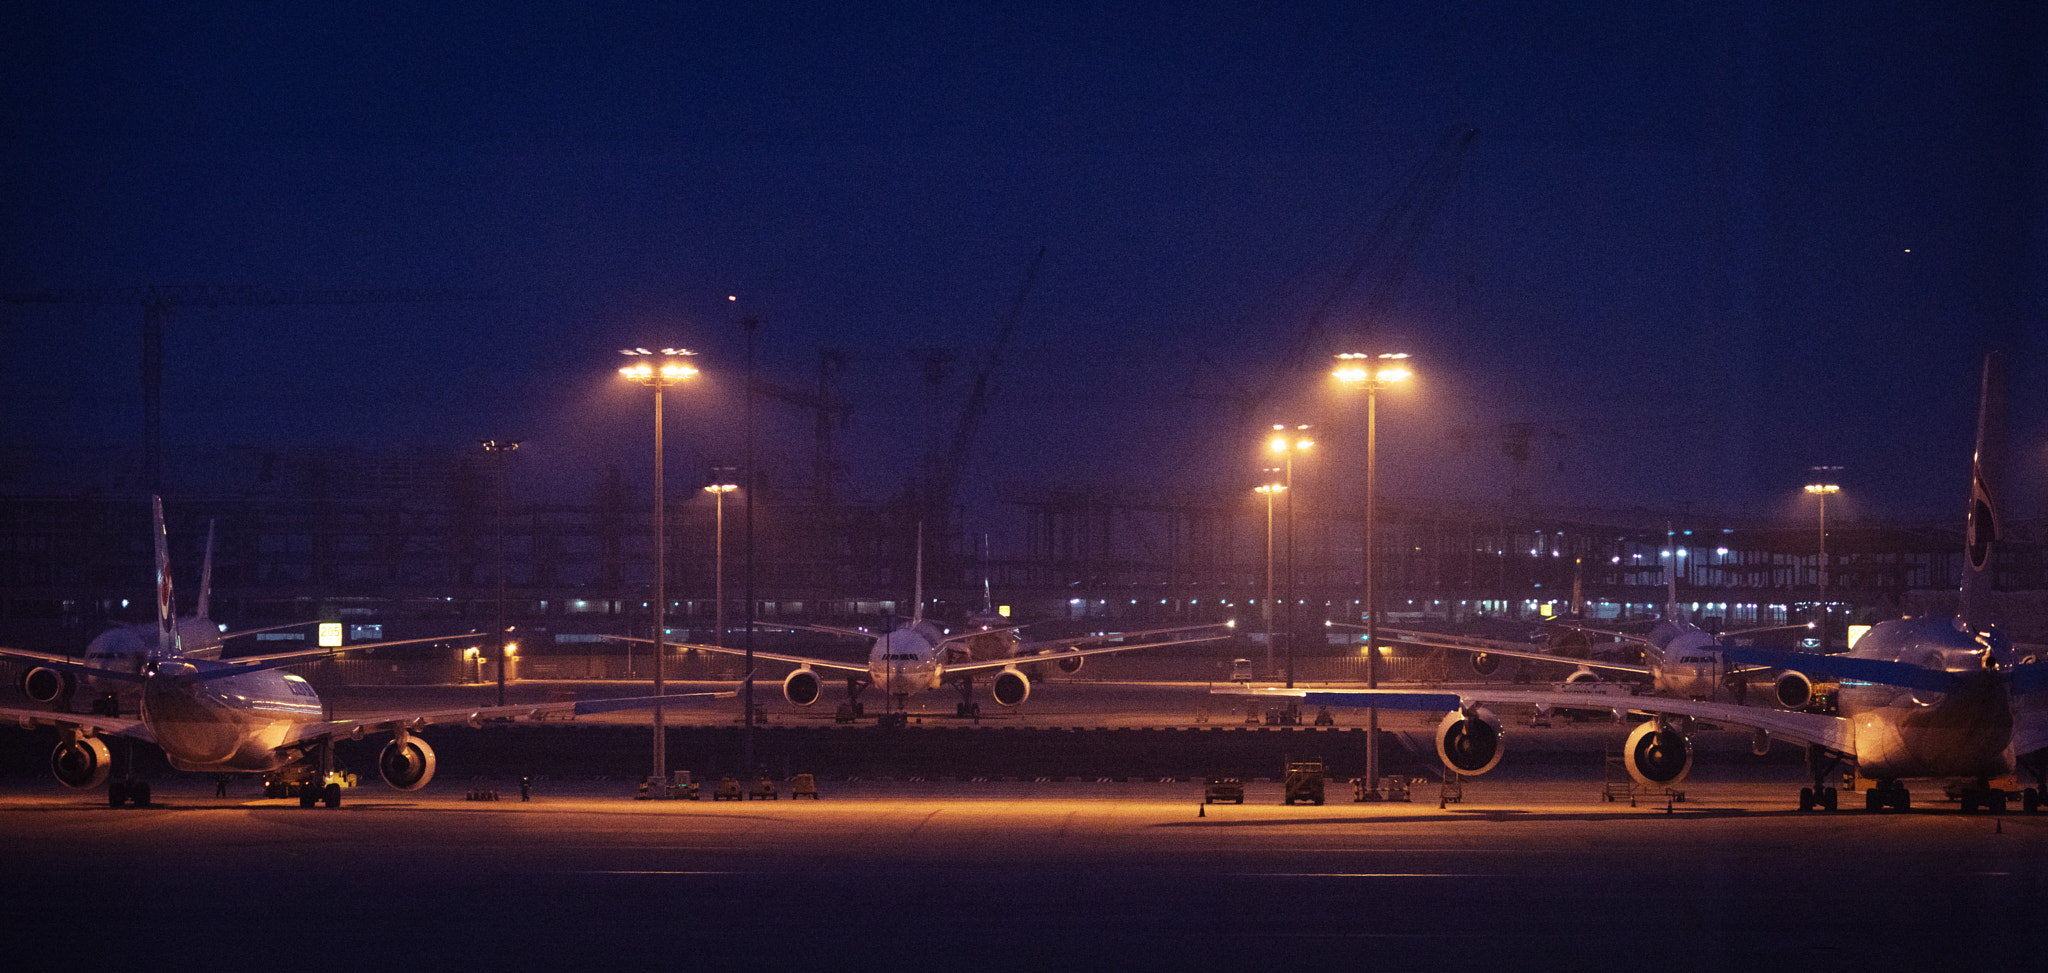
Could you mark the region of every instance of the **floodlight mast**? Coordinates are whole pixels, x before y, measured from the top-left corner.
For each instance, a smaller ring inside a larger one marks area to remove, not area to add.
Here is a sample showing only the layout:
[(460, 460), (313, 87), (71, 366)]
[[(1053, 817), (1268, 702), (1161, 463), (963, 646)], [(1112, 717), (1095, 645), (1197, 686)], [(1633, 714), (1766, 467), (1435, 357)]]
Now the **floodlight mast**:
[(1826, 651), (1829, 637), (1827, 592), (1829, 567), (1827, 553), (1826, 505), (1828, 496), (1840, 492), (1840, 487), (1831, 481), (1832, 475), (1842, 470), (1842, 466), (1813, 466), (1810, 470), (1819, 475), (1817, 481), (1804, 486), (1804, 491), (1817, 496), (1819, 503), (1818, 590), (1815, 616), (1819, 631), (1820, 650)]
[[(1412, 374), (1406, 364), (1406, 353), (1346, 353), (1337, 356), (1338, 365), (1332, 374), (1344, 385), (1364, 388), (1367, 400), (1367, 466), (1363, 550), (1363, 580), (1366, 623), (1366, 667), (1368, 688), (1377, 688), (1377, 664), (1379, 649), (1377, 637), (1378, 606), (1375, 582), (1375, 529), (1377, 498), (1376, 433), (1376, 406), (1378, 393), (1389, 384), (1407, 380)], [(1376, 706), (1367, 708), (1368, 723), (1367, 770), (1362, 800), (1379, 800), (1378, 720)]]
[(652, 615), (655, 668), (654, 672), (653, 739), (652, 773), (649, 782), (650, 787), (666, 787), (668, 778), (665, 756), (665, 729), (664, 710), (657, 698), (665, 694), (666, 637), (664, 447), (664, 392), (667, 387), (680, 384), (699, 372), (686, 360), (695, 353), (679, 348), (664, 348), (658, 354), (645, 348), (633, 348), (621, 352), (637, 361), (619, 370), (627, 379), (652, 387), (654, 392), (654, 579)]

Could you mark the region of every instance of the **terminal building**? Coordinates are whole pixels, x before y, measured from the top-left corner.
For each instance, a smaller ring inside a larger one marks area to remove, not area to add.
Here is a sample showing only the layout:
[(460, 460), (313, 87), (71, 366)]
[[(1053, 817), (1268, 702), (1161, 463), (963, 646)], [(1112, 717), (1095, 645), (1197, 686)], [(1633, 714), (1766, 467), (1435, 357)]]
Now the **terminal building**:
[[(531, 667), (549, 655), (627, 652), (604, 635), (648, 632), (652, 574), (652, 499), (613, 470), (580, 502), (539, 501), (508, 493), (501, 508), (490, 461), (466, 452), (365, 454), (235, 450), (213, 464), (218, 486), (164, 497), (180, 604), (189, 612), (210, 529), (213, 543), (212, 617), (238, 630), (312, 620), (337, 623), (349, 643), (488, 628), (497, 610), (502, 572), (506, 616)], [(1270, 572), (1274, 629), (1292, 630), (1303, 654), (1356, 652), (1356, 635), (1325, 634), (1324, 622), (1362, 620), (1363, 524), (1355, 509), (1303, 509), (1268, 558), (1268, 512), (1258, 499), (1049, 489), (1003, 500), (989, 533), (1009, 540), (994, 550), (957, 524), (931, 532), (924, 558), (927, 616), (957, 623), (989, 596), (1015, 620), (1080, 631), (1239, 620), (1238, 652), (1264, 641)], [(1386, 496), (1378, 506), (1376, 584), (1386, 620), (1464, 623), (1483, 617), (1528, 622), (1570, 611), (1575, 588), (1589, 619), (1620, 622), (1656, 616), (1675, 566), (1680, 607), (1706, 627), (1743, 628), (1807, 621), (1823, 593), (1818, 527), (1650, 510), (1574, 510)], [(147, 620), (153, 610), (150, 514), (144, 490), (0, 494), (0, 637), (16, 646), (76, 652), (109, 623)], [(908, 613), (918, 567), (919, 506), (913, 495), (865, 503), (762, 482), (752, 492), (754, 613), (763, 620), (863, 624), (886, 612)], [(1836, 646), (1846, 625), (1951, 607), (1963, 562), (1960, 515), (1954, 524), (1829, 523), (1825, 593)], [(671, 637), (702, 642), (716, 637), (720, 575), (714, 535), (721, 497), (689, 487), (672, 491), (666, 515)], [(2037, 642), (2048, 575), (2039, 539), (2009, 525), (1997, 561), (2010, 633)], [(742, 492), (725, 494), (723, 596), (728, 632), (744, 619), (747, 566)]]

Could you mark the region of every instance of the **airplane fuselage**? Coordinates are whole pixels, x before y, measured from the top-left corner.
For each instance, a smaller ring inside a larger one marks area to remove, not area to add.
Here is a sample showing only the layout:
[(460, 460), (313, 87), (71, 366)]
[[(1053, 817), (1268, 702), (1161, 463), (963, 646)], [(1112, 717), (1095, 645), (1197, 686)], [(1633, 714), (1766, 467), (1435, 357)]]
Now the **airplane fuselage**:
[(173, 767), (188, 772), (266, 772), (293, 763), (294, 754), (279, 750), (295, 725), (323, 720), (323, 709), (317, 694), (303, 678), (276, 670), (262, 670), (213, 680), (196, 679), (206, 660), (164, 660), (143, 684), (141, 718)]
[(1714, 635), (1684, 622), (1666, 620), (1658, 623), (1648, 635), (1644, 650), (1644, 665), (1650, 670), (1654, 687), (1659, 693), (1679, 698), (1704, 700), (1713, 699), (1721, 687), (1726, 667)]
[(1849, 656), (1910, 664), (1964, 675), (1961, 689), (1943, 693), (1842, 679), (1838, 699), (1839, 713), (1854, 726), (1858, 774), (1871, 779), (1943, 778), (1988, 778), (2004, 775), (2014, 769), (2009, 750), (2013, 725), (2010, 695), (1985, 660), (1993, 654), (1995, 636), (1984, 638), (1959, 629), (1952, 618), (1936, 616), (1898, 619), (1881, 623), (1857, 641)]
[(928, 622), (895, 629), (877, 637), (869, 658), (869, 677), (873, 686), (886, 693), (898, 696), (938, 688), (942, 685), (944, 666), (940, 656), (940, 636), (928, 630)]
[[(149, 658), (154, 656), (158, 633), (155, 624), (118, 626), (101, 633), (88, 644), (84, 657), (85, 664), (131, 675), (141, 675)], [(177, 620), (178, 642), (183, 657), (189, 659), (218, 659), (222, 646), (219, 627), (209, 619), (187, 616)], [(94, 693), (113, 693), (132, 692), (136, 684), (131, 681), (98, 677), (89, 674), (84, 677), (84, 685)]]

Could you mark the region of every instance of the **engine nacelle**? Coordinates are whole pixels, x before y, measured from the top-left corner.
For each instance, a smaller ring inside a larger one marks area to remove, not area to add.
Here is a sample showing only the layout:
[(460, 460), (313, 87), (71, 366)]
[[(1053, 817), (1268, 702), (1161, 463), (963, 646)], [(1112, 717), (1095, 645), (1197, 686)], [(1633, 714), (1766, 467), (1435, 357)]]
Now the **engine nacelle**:
[(1500, 657), (1487, 653), (1474, 653), (1469, 656), (1469, 662), (1473, 671), (1480, 676), (1490, 676), (1499, 669), (1501, 662)]
[(1661, 726), (1653, 721), (1638, 726), (1628, 737), (1625, 746), (1625, 762), (1631, 777), (1644, 786), (1666, 787), (1681, 781), (1689, 772), (1693, 757), (1689, 739), (1677, 729)]
[(393, 740), (384, 747), (378, 758), (378, 771), (387, 784), (401, 790), (417, 790), (425, 786), (433, 777), (436, 767), (435, 753), (425, 740), (408, 734)]
[(110, 751), (103, 741), (96, 737), (85, 737), (61, 742), (52, 753), (51, 766), (53, 774), (60, 783), (72, 788), (94, 788), (106, 782), (110, 776), (111, 762)]
[(1580, 667), (1566, 677), (1563, 682), (1569, 685), (1583, 685), (1598, 682), (1600, 678), (1597, 674), (1588, 668)]
[(1086, 657), (1078, 654), (1066, 654), (1059, 657), (1056, 662), (1056, 666), (1061, 673), (1070, 675), (1081, 671)]
[(1013, 667), (1003, 669), (994, 679), (991, 685), (991, 697), (998, 703), (1007, 707), (1018, 706), (1027, 700), (1030, 693), (1030, 681), (1023, 673)]
[(821, 680), (814, 670), (804, 667), (793, 671), (783, 680), (782, 690), (785, 697), (790, 703), (801, 706), (810, 706), (817, 702), (821, 695)]
[(17, 678), (17, 688), (24, 696), (38, 703), (50, 703), (69, 698), (76, 689), (76, 681), (70, 673), (45, 667), (34, 667), (26, 670)]
[(1455, 710), (1447, 714), (1440, 723), (1435, 734), (1438, 755), (1446, 767), (1462, 775), (1473, 776), (1485, 773), (1496, 767), (1504, 753), (1504, 740), (1499, 720), (1488, 710), (1479, 707), (1468, 714)]
[(1774, 683), (1774, 690), (1777, 701), (1782, 707), (1792, 710), (1802, 709), (1813, 701), (1813, 683), (1811, 679), (1800, 672), (1788, 670), (1780, 675)]

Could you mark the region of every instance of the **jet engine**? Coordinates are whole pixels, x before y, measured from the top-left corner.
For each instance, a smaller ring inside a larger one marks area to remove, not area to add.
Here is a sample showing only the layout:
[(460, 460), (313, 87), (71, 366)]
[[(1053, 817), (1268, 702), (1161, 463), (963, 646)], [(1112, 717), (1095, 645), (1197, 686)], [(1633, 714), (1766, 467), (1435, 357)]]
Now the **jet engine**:
[(1652, 721), (1638, 726), (1627, 738), (1625, 748), (1627, 769), (1632, 778), (1645, 786), (1666, 787), (1681, 781), (1689, 772), (1693, 755), (1689, 740), (1681, 731)]
[(1013, 667), (1004, 669), (996, 675), (991, 686), (991, 697), (998, 703), (1004, 706), (1016, 706), (1022, 704), (1028, 698), (1030, 691), (1030, 680), (1020, 671)]
[(1474, 653), (1469, 656), (1470, 666), (1475, 673), (1481, 676), (1490, 676), (1498, 670), (1501, 663), (1500, 657), (1487, 653)]
[(76, 685), (74, 677), (68, 673), (44, 667), (34, 667), (26, 670), (17, 678), (17, 688), (24, 696), (38, 703), (51, 703), (61, 699), (68, 699), (74, 692)]
[(1078, 654), (1064, 654), (1058, 658), (1055, 664), (1060, 672), (1069, 675), (1079, 672), (1082, 668), (1086, 657)]
[(821, 680), (814, 670), (803, 666), (791, 672), (783, 681), (782, 690), (788, 702), (801, 706), (809, 706), (817, 702), (821, 695)]
[(1499, 763), (1504, 751), (1504, 742), (1499, 721), (1491, 712), (1482, 707), (1468, 712), (1454, 710), (1446, 715), (1436, 730), (1437, 753), (1446, 767), (1462, 775), (1479, 775), (1491, 770)]
[(63, 785), (74, 788), (94, 788), (107, 781), (110, 775), (111, 763), (110, 751), (103, 741), (96, 737), (84, 737), (61, 742), (52, 753), (51, 764), (53, 774)]
[(435, 753), (425, 740), (408, 734), (395, 738), (383, 748), (378, 759), (379, 773), (390, 786), (403, 790), (417, 790), (425, 786), (433, 777), (436, 767)]
[(1811, 679), (1800, 672), (1788, 670), (1780, 675), (1775, 681), (1774, 688), (1776, 699), (1781, 706), (1790, 710), (1797, 710), (1806, 707), (1813, 699), (1813, 683)]

